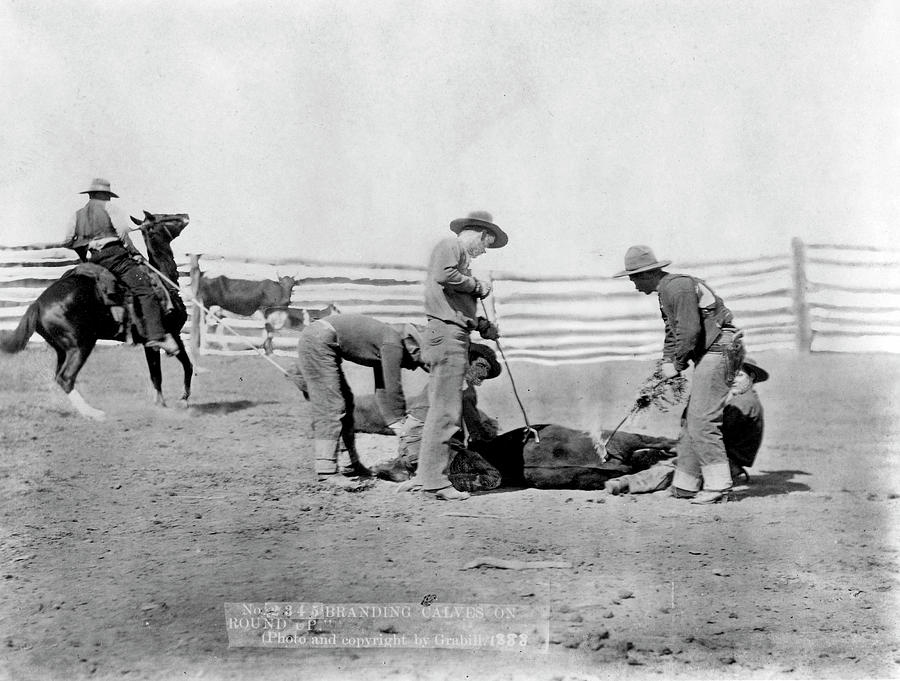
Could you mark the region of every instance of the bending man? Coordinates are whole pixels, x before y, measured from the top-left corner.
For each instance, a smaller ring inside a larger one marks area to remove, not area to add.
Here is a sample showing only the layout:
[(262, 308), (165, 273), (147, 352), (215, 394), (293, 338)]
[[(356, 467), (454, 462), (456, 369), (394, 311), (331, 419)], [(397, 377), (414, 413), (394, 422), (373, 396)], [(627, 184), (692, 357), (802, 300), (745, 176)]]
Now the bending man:
[(340, 364), (345, 360), (373, 368), (375, 384), (375, 398), (384, 420), (399, 436), (406, 410), (400, 370), (424, 368), (420, 353), (421, 328), (411, 324), (391, 325), (367, 316), (356, 314), (335, 314), (313, 322), (302, 331), (299, 346), (299, 366), (311, 406), (315, 456), (315, 471), (320, 482), (348, 489), (355, 488), (356, 482), (338, 473), (338, 455), (341, 438), (347, 448), (351, 463), (358, 475), (368, 476), (369, 472), (361, 465), (355, 446), (353, 415), (353, 395)]

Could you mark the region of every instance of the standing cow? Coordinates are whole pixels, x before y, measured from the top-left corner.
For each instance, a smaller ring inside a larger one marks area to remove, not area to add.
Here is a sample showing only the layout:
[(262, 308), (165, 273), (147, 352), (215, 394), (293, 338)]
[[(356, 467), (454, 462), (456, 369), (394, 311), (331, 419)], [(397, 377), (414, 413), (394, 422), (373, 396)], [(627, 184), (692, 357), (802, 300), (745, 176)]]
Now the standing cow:
[[(244, 316), (251, 316), (256, 312), (278, 307), (284, 308), (289, 305), (293, 288), (297, 283), (297, 278), (289, 276), (280, 277), (278, 281), (268, 280), (254, 280), (234, 279), (223, 276), (208, 278), (201, 275), (199, 283), (198, 298), (205, 307), (217, 306), (232, 313)], [(263, 346), (266, 354), (271, 354), (274, 329), (267, 319), (265, 326), (266, 336)]]

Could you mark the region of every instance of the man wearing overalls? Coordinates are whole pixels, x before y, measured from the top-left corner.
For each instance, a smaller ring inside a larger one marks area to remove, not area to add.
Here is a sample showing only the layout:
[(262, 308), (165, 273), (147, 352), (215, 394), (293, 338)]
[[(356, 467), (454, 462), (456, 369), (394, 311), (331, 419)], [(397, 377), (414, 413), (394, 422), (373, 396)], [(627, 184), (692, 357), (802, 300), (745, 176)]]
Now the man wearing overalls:
[(691, 498), (691, 503), (708, 504), (727, 501), (732, 487), (731, 473), (722, 435), (723, 414), (734, 371), (740, 367), (740, 335), (732, 323), (733, 315), (723, 302), (705, 282), (690, 275), (668, 273), (664, 269), (671, 261), (658, 261), (650, 248), (645, 246), (633, 246), (625, 254), (625, 269), (613, 276), (620, 277), (628, 276), (638, 291), (648, 295), (658, 291), (660, 308), (665, 327), (665, 339), (663, 353), (663, 374), (668, 378), (674, 378), (687, 368), (690, 361), (694, 365), (689, 402), (679, 440), (677, 466), (672, 485), (674, 497)]

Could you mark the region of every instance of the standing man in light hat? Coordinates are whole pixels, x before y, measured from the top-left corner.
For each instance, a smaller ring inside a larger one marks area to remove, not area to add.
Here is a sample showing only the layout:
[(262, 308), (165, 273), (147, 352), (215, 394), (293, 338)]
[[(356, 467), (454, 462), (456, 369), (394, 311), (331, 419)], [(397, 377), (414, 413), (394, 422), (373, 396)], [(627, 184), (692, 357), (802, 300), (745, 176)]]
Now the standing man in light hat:
[(456, 235), (441, 240), (432, 251), (425, 282), (425, 310), (428, 321), (422, 341), (422, 356), (429, 369), (428, 397), (429, 407), (423, 430), (417, 471), (414, 477), (400, 486), (404, 490), (421, 490), (443, 500), (465, 500), (470, 495), (454, 488), (446, 473), (452, 455), (451, 442), (460, 425), (463, 385), (469, 357), (470, 333), (477, 329), (483, 338), (495, 340), (499, 337), (499, 330), (486, 319), (477, 315), (477, 302), (491, 294), (491, 284), (471, 276), (470, 262), (490, 249), (501, 248), (508, 243), (508, 235), (493, 222), (490, 213), (480, 211), (450, 222), (450, 228)]
[(88, 203), (76, 212), (68, 226), (66, 236), (61, 246), (75, 250), (81, 259), (102, 266), (125, 284), (137, 300), (146, 329), (146, 347), (160, 348), (170, 355), (177, 355), (180, 349), (173, 337), (165, 331), (163, 324), (163, 312), (157, 300), (147, 271), (134, 259), (143, 257), (131, 241), (129, 234), (133, 226), (126, 214), (110, 204), (110, 199), (119, 197), (111, 189), (109, 181), (102, 178), (95, 178), (88, 190), (79, 193), (89, 195)]
[(728, 500), (732, 484), (731, 472), (723, 441), (722, 428), (725, 406), (734, 372), (739, 367), (742, 353), (740, 334), (733, 324), (733, 316), (720, 297), (703, 281), (690, 275), (669, 273), (664, 270), (672, 261), (658, 261), (650, 247), (640, 245), (629, 248), (624, 259), (625, 269), (613, 277), (628, 276), (638, 291), (647, 295), (658, 292), (660, 309), (665, 327), (662, 372), (668, 378), (675, 378), (693, 362), (694, 368), (689, 401), (678, 444), (677, 466), (673, 480), (673, 494), (677, 497), (691, 498), (693, 504), (709, 504)]

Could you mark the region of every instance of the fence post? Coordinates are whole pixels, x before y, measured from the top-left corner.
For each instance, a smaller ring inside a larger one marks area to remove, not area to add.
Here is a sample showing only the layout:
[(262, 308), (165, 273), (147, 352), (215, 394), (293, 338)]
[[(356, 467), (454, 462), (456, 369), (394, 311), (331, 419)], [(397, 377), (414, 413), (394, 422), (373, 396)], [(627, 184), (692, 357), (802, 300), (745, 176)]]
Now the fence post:
[(806, 265), (806, 252), (805, 245), (800, 238), (794, 237), (792, 241), (793, 307), (797, 325), (796, 340), (797, 349), (802, 352), (811, 352), (812, 334), (808, 302), (806, 298), (807, 288)]
[(203, 318), (205, 314), (202, 308), (199, 304), (200, 280), (199, 255), (193, 253), (190, 257), (190, 277), (193, 296), (193, 309), (191, 317), (191, 344), (194, 361), (199, 362), (201, 339), (200, 340), (201, 330), (205, 321)]

